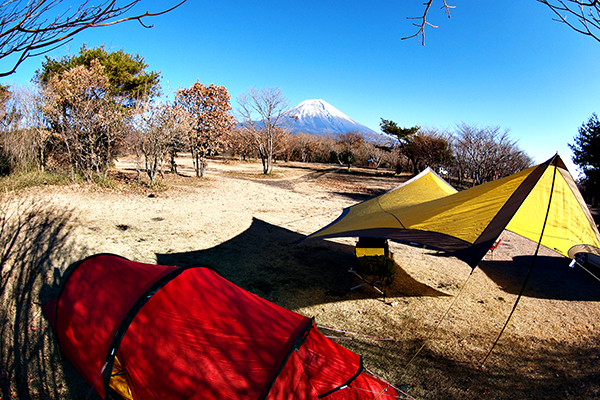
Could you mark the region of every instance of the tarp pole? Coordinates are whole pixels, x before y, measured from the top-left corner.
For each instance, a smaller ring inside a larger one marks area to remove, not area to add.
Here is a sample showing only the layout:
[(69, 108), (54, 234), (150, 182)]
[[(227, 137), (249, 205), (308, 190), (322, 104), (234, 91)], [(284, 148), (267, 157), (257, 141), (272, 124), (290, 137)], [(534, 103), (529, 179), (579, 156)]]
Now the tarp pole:
[(481, 366), (483, 366), (491, 354), (494, 349), (507, 326), (516, 309), (519, 302), (530, 277), (537, 258), (543, 237), (550, 211), (551, 204), (554, 188), (557, 171), (556, 165), (554, 165), (554, 170), (552, 184), (546, 214), (537, 246), (531, 263), (528, 272), (512, 309), (502, 329), (493, 344), (483, 361), (482, 360)]

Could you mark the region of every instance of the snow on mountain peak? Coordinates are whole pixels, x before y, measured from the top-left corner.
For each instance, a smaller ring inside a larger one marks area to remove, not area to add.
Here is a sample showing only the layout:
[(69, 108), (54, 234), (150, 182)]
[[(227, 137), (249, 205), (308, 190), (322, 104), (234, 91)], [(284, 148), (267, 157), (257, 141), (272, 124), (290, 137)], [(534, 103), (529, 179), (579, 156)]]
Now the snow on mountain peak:
[(350, 118), (333, 106), (322, 99), (309, 99), (300, 103), (296, 106), (289, 110), (289, 115), (294, 116), (300, 119), (320, 117), (319, 118), (324, 117), (328, 119), (339, 118), (350, 121), (355, 122)]
[(348, 132), (358, 132), (366, 137), (378, 137), (382, 135), (355, 121), (333, 106), (322, 99), (310, 99), (300, 103), (288, 111), (288, 115), (291, 119), (292, 131), (296, 133), (301, 132), (312, 134), (324, 134), (328, 133), (337, 134), (344, 134)]

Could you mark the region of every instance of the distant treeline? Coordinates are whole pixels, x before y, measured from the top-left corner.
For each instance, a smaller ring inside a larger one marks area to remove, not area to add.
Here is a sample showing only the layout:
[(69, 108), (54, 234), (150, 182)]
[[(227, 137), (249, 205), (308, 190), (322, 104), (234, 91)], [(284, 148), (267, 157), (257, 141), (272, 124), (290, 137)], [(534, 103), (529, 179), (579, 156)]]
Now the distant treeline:
[(379, 143), (367, 140), (357, 132), (333, 135), (292, 134), (282, 121), (286, 120), (287, 102), (278, 88), (250, 89), (238, 96), (238, 109), (234, 117), (227, 88), (213, 84), (207, 85), (196, 82), (188, 88), (179, 89), (171, 102), (160, 102), (160, 74), (148, 70), (143, 57), (122, 51), (108, 52), (102, 47), (88, 49), (84, 45), (78, 54), (58, 60), (47, 58), (34, 77), (35, 86), (19, 87), (0, 86), (0, 175), (32, 171), (47, 171), (71, 175), (71, 180), (81, 176), (88, 181), (103, 180), (118, 156), (134, 154), (139, 158), (139, 172), (146, 174), (152, 183), (166, 171), (177, 172), (176, 157), (179, 152), (191, 152), (197, 176), (204, 176), (208, 157), (225, 154), (242, 160), (253, 158), (262, 160), (264, 174), (270, 173), (275, 160), (341, 164), (350, 168), (354, 165), (393, 169), (397, 172), (417, 173), (428, 166), (462, 184), (478, 184), (514, 173), (531, 165), (532, 160), (501, 127), (478, 127), (460, 123), (453, 131), (417, 127), (401, 128), (393, 121), (381, 119), (382, 139)]

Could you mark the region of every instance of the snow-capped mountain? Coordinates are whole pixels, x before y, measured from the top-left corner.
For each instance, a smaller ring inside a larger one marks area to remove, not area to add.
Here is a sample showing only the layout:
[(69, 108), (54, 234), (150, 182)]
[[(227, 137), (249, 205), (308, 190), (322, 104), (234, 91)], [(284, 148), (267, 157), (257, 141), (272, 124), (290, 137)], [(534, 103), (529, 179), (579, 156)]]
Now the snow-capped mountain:
[(325, 101), (320, 99), (312, 99), (303, 101), (288, 111), (288, 116), (292, 117), (292, 132), (296, 133), (301, 132), (312, 134), (319, 134), (332, 133), (334, 134), (352, 132), (358, 132), (368, 137), (375, 135), (380, 136), (380, 134), (365, 126), (353, 120), (333, 106)]

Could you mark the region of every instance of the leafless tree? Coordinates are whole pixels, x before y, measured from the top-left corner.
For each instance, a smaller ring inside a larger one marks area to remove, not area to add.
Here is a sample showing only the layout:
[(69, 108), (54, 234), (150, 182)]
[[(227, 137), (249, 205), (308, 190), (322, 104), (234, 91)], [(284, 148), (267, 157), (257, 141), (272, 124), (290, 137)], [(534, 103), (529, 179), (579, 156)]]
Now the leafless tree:
[(44, 128), (39, 105), (39, 97), (30, 85), (22, 87), (12, 87), (10, 92), (5, 88), (3, 94), (11, 93), (8, 98), (2, 96), (0, 110), (0, 148), (11, 171), (26, 171), (33, 167), (43, 171), (45, 162), (45, 150), (49, 137), (48, 132)]
[(472, 180), (473, 185), (482, 183), (510, 175), (528, 167), (532, 164), (532, 159), (518, 147), (517, 142), (510, 138), (508, 130), (503, 130), (499, 127), (490, 127), (480, 128), (462, 123), (457, 126), (457, 130), (454, 137), (453, 147), (456, 158), (455, 172), (461, 182), (464, 177)]
[(381, 166), (384, 161), (386, 157), (391, 151), (391, 147), (382, 146), (372, 143), (365, 143), (365, 147), (368, 155), (368, 160), (369, 165), (374, 167), (377, 169)]
[(290, 118), (287, 118), (288, 102), (279, 88), (267, 88), (261, 89), (251, 88), (238, 96), (238, 106), (237, 113), (240, 120), (240, 132), (255, 149), (261, 158), (264, 174), (271, 173), (274, 156), (281, 151), (283, 142), (290, 128)]
[(196, 176), (204, 177), (207, 164), (206, 157), (220, 151), (227, 145), (235, 120), (231, 113), (230, 96), (225, 86), (218, 86), (214, 84), (207, 86), (197, 82), (189, 88), (178, 90), (176, 96), (176, 105), (187, 111), (191, 118), (192, 122), (189, 134), (189, 143), (196, 171)]
[(161, 15), (174, 9), (184, 3), (185, 0), (166, 10), (152, 13), (148, 12), (136, 15), (126, 15), (142, 0), (132, 0), (122, 3), (116, 0), (102, 1), (96, 5), (90, 4), (90, 0), (85, 0), (77, 8), (65, 6), (61, 0), (36, 0), (32, 1), (14, 0), (4, 0), (0, 5), (0, 60), (11, 56), (15, 58), (12, 69), (0, 72), (0, 76), (6, 76), (14, 73), (20, 64), (28, 58), (38, 56), (54, 49), (71, 40), (73, 36), (88, 28), (101, 27), (112, 25), (127, 21), (136, 20), (144, 27), (153, 27), (144, 23), (145, 18)]
[[(425, 8), (423, 14), (417, 17), (407, 17), (412, 20), (417, 20), (420, 22), (415, 22), (412, 24), (418, 28), (416, 33), (412, 35), (402, 38), (402, 40), (408, 39), (416, 37), (421, 36), (421, 41), (423, 46), (425, 43), (425, 30), (426, 26), (437, 28), (438, 26), (431, 24), (427, 19), (433, 0), (427, 0), (424, 4)], [(440, 8), (444, 9), (448, 17), (451, 18), (450, 10), (456, 7), (448, 5), (446, 0), (442, 0), (444, 5)]]
[(42, 89), (45, 102), (43, 110), (49, 124), (54, 132), (61, 137), (71, 169), (72, 176), (76, 173), (82, 173), (87, 180), (92, 180), (93, 176), (105, 177), (111, 162), (115, 159), (117, 146), (123, 139), (126, 121), (126, 113), (114, 102), (114, 97), (111, 93), (108, 78), (104, 73), (104, 69), (96, 59), (89, 68), (82, 66), (75, 67), (58, 76), (52, 77)]
[(298, 159), (303, 162), (314, 162), (317, 152), (319, 144), (321, 138), (317, 136), (309, 134), (303, 133), (296, 133), (293, 137), (294, 150), (298, 155)]
[[(593, 38), (600, 42), (600, 2), (596, 0), (536, 0), (549, 7), (557, 16), (555, 20), (565, 24), (577, 32)], [(567, 18), (572, 16), (572, 19)]]
[(17, 111), (11, 101), (14, 97), (8, 86), (0, 85), (0, 175), (9, 174), (14, 167), (14, 155), (13, 157), (14, 150), (13, 137), (14, 139), (13, 129), (14, 121), (18, 120)]
[[(591, 37), (600, 42), (600, 2), (596, 0), (535, 0), (550, 8), (557, 16), (555, 20), (565, 24), (577, 32)], [(431, 24), (428, 20), (429, 12), (435, 0), (428, 0), (424, 2), (424, 11), (422, 15), (415, 17), (408, 17), (408, 19), (419, 21), (412, 24), (418, 28), (417, 32), (412, 35), (402, 38), (403, 40), (421, 36), (421, 41), (424, 46), (425, 42), (425, 29), (427, 26), (435, 28), (439, 26)], [(450, 10), (457, 7), (448, 5), (446, 0), (442, 0), (443, 4), (441, 7), (450, 19)]]
[(173, 169), (174, 160), (170, 160), (170, 151), (180, 143), (184, 142), (191, 126), (191, 116), (181, 107), (147, 101), (139, 106), (134, 124), (132, 145), (137, 155), (144, 158), (144, 169), (150, 180), (151, 184), (155, 184), (157, 173), (163, 175), (162, 170), (164, 164), (170, 161)]

